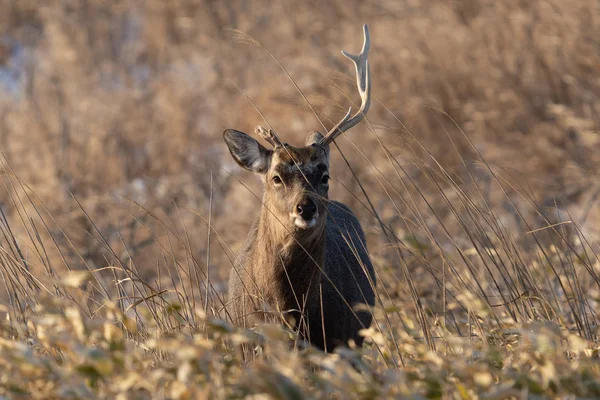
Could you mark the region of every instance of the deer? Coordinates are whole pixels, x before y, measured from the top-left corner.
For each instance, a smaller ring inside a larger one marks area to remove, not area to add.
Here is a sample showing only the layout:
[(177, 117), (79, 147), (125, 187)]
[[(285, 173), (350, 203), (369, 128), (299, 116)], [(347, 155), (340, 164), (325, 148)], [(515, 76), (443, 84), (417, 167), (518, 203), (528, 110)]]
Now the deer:
[(359, 123), (365, 116), (370, 106), (371, 86), (368, 59), (370, 40), (368, 26), (363, 25), (364, 42), (361, 53), (355, 56), (342, 50), (343, 55), (354, 63), (361, 106), (351, 118), (352, 106), (338, 123), (324, 135), (315, 130), (309, 134), (303, 147), (296, 147), (283, 142), (275, 131), (258, 126), (254, 132), (272, 146), (268, 149), (246, 133), (232, 129), (223, 131), (224, 140), (232, 157), (239, 166), (261, 176), (264, 186), (262, 206), (241, 250), (233, 263), (229, 280), (228, 311), (234, 325), (248, 328), (264, 322), (284, 320), (296, 330), (299, 338), (326, 352), (331, 352), (338, 346), (349, 346), (351, 339), (357, 347), (362, 347), (364, 338), (359, 331), (369, 328), (372, 322), (371, 308), (375, 303), (376, 276), (369, 255), (363, 230), (356, 216), (350, 208), (339, 202), (329, 200), (328, 194), (330, 178), (330, 144), (341, 134)]

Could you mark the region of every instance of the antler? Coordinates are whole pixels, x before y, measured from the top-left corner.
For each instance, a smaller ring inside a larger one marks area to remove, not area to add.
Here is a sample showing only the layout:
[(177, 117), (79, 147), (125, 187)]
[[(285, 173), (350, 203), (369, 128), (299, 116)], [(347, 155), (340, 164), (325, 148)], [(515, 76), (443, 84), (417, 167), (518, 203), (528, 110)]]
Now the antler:
[(283, 146), (283, 144), (276, 133), (271, 129), (266, 129), (261, 126), (256, 126), (255, 129), (255, 133), (257, 134), (269, 143), (274, 147), (279, 147)]
[(370, 46), (370, 38), (367, 24), (363, 25), (364, 39), (363, 46), (360, 55), (352, 55), (342, 50), (342, 54), (351, 60), (355, 64), (357, 84), (358, 89), (361, 99), (361, 106), (357, 113), (350, 118), (352, 108), (350, 107), (348, 111), (341, 121), (332, 128), (319, 143), (319, 145), (326, 145), (332, 142), (337, 136), (351, 128), (360, 122), (366, 114), (370, 106), (371, 85), (370, 82), (370, 71), (368, 61), (368, 54)]

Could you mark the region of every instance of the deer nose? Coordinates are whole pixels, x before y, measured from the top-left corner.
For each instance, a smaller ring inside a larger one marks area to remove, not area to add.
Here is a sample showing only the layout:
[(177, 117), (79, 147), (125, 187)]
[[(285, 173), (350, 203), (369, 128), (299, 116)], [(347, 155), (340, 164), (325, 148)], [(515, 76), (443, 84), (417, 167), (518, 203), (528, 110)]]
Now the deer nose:
[(312, 200), (308, 200), (310, 201), (302, 202), (304, 203), (296, 205), (296, 210), (299, 216), (301, 216), (304, 220), (308, 220), (312, 219), (316, 212), (317, 208), (315, 204)]

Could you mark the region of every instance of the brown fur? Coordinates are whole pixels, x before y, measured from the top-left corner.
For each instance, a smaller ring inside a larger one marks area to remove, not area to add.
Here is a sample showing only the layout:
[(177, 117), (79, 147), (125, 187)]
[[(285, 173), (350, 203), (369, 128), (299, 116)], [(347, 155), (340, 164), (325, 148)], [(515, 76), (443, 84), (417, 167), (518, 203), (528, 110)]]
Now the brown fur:
[[(330, 351), (337, 345), (346, 344), (351, 338), (360, 346), (363, 338), (358, 334), (360, 329), (369, 327), (371, 320), (370, 312), (352, 310), (357, 305), (374, 305), (375, 276), (368, 255), (363, 231), (351, 210), (342, 204), (328, 201), (328, 185), (323, 183), (323, 176), (328, 175), (329, 161), (329, 149), (313, 143), (321, 134), (310, 136), (307, 146), (299, 148), (287, 145), (269, 151), (243, 133), (230, 130), (223, 134), (234, 158), (241, 166), (261, 174), (265, 183), (262, 208), (236, 261), (230, 277), (230, 310), (234, 323), (248, 327), (263, 321), (280, 321), (281, 315), (299, 330), (300, 335), (318, 347)], [(297, 205), (306, 201), (314, 201), (318, 211), (317, 223), (310, 229), (298, 229), (290, 215)], [(274, 181), (275, 175), (282, 180), (281, 185)]]

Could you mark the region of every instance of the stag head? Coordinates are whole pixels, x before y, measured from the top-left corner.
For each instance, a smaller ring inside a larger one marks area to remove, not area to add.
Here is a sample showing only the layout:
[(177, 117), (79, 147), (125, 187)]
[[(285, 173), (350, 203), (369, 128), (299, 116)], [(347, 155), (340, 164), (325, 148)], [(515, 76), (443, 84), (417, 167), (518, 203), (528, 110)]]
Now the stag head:
[(270, 212), (282, 223), (288, 222), (297, 231), (323, 227), (326, 219), (325, 212), (329, 186), (329, 144), (337, 137), (360, 122), (369, 110), (371, 89), (368, 56), (370, 41), (368, 26), (363, 25), (364, 43), (360, 55), (352, 55), (342, 50), (342, 54), (354, 63), (358, 90), (361, 98), (361, 108), (351, 117), (351, 107), (341, 120), (325, 135), (315, 131), (309, 135), (304, 147), (296, 147), (282, 142), (277, 134), (272, 130), (267, 130), (259, 126), (254, 131), (274, 148), (268, 150), (256, 140), (243, 132), (231, 129), (224, 130), (224, 139), (234, 160), (243, 168), (261, 175), (265, 185), (265, 193), (263, 202)]

